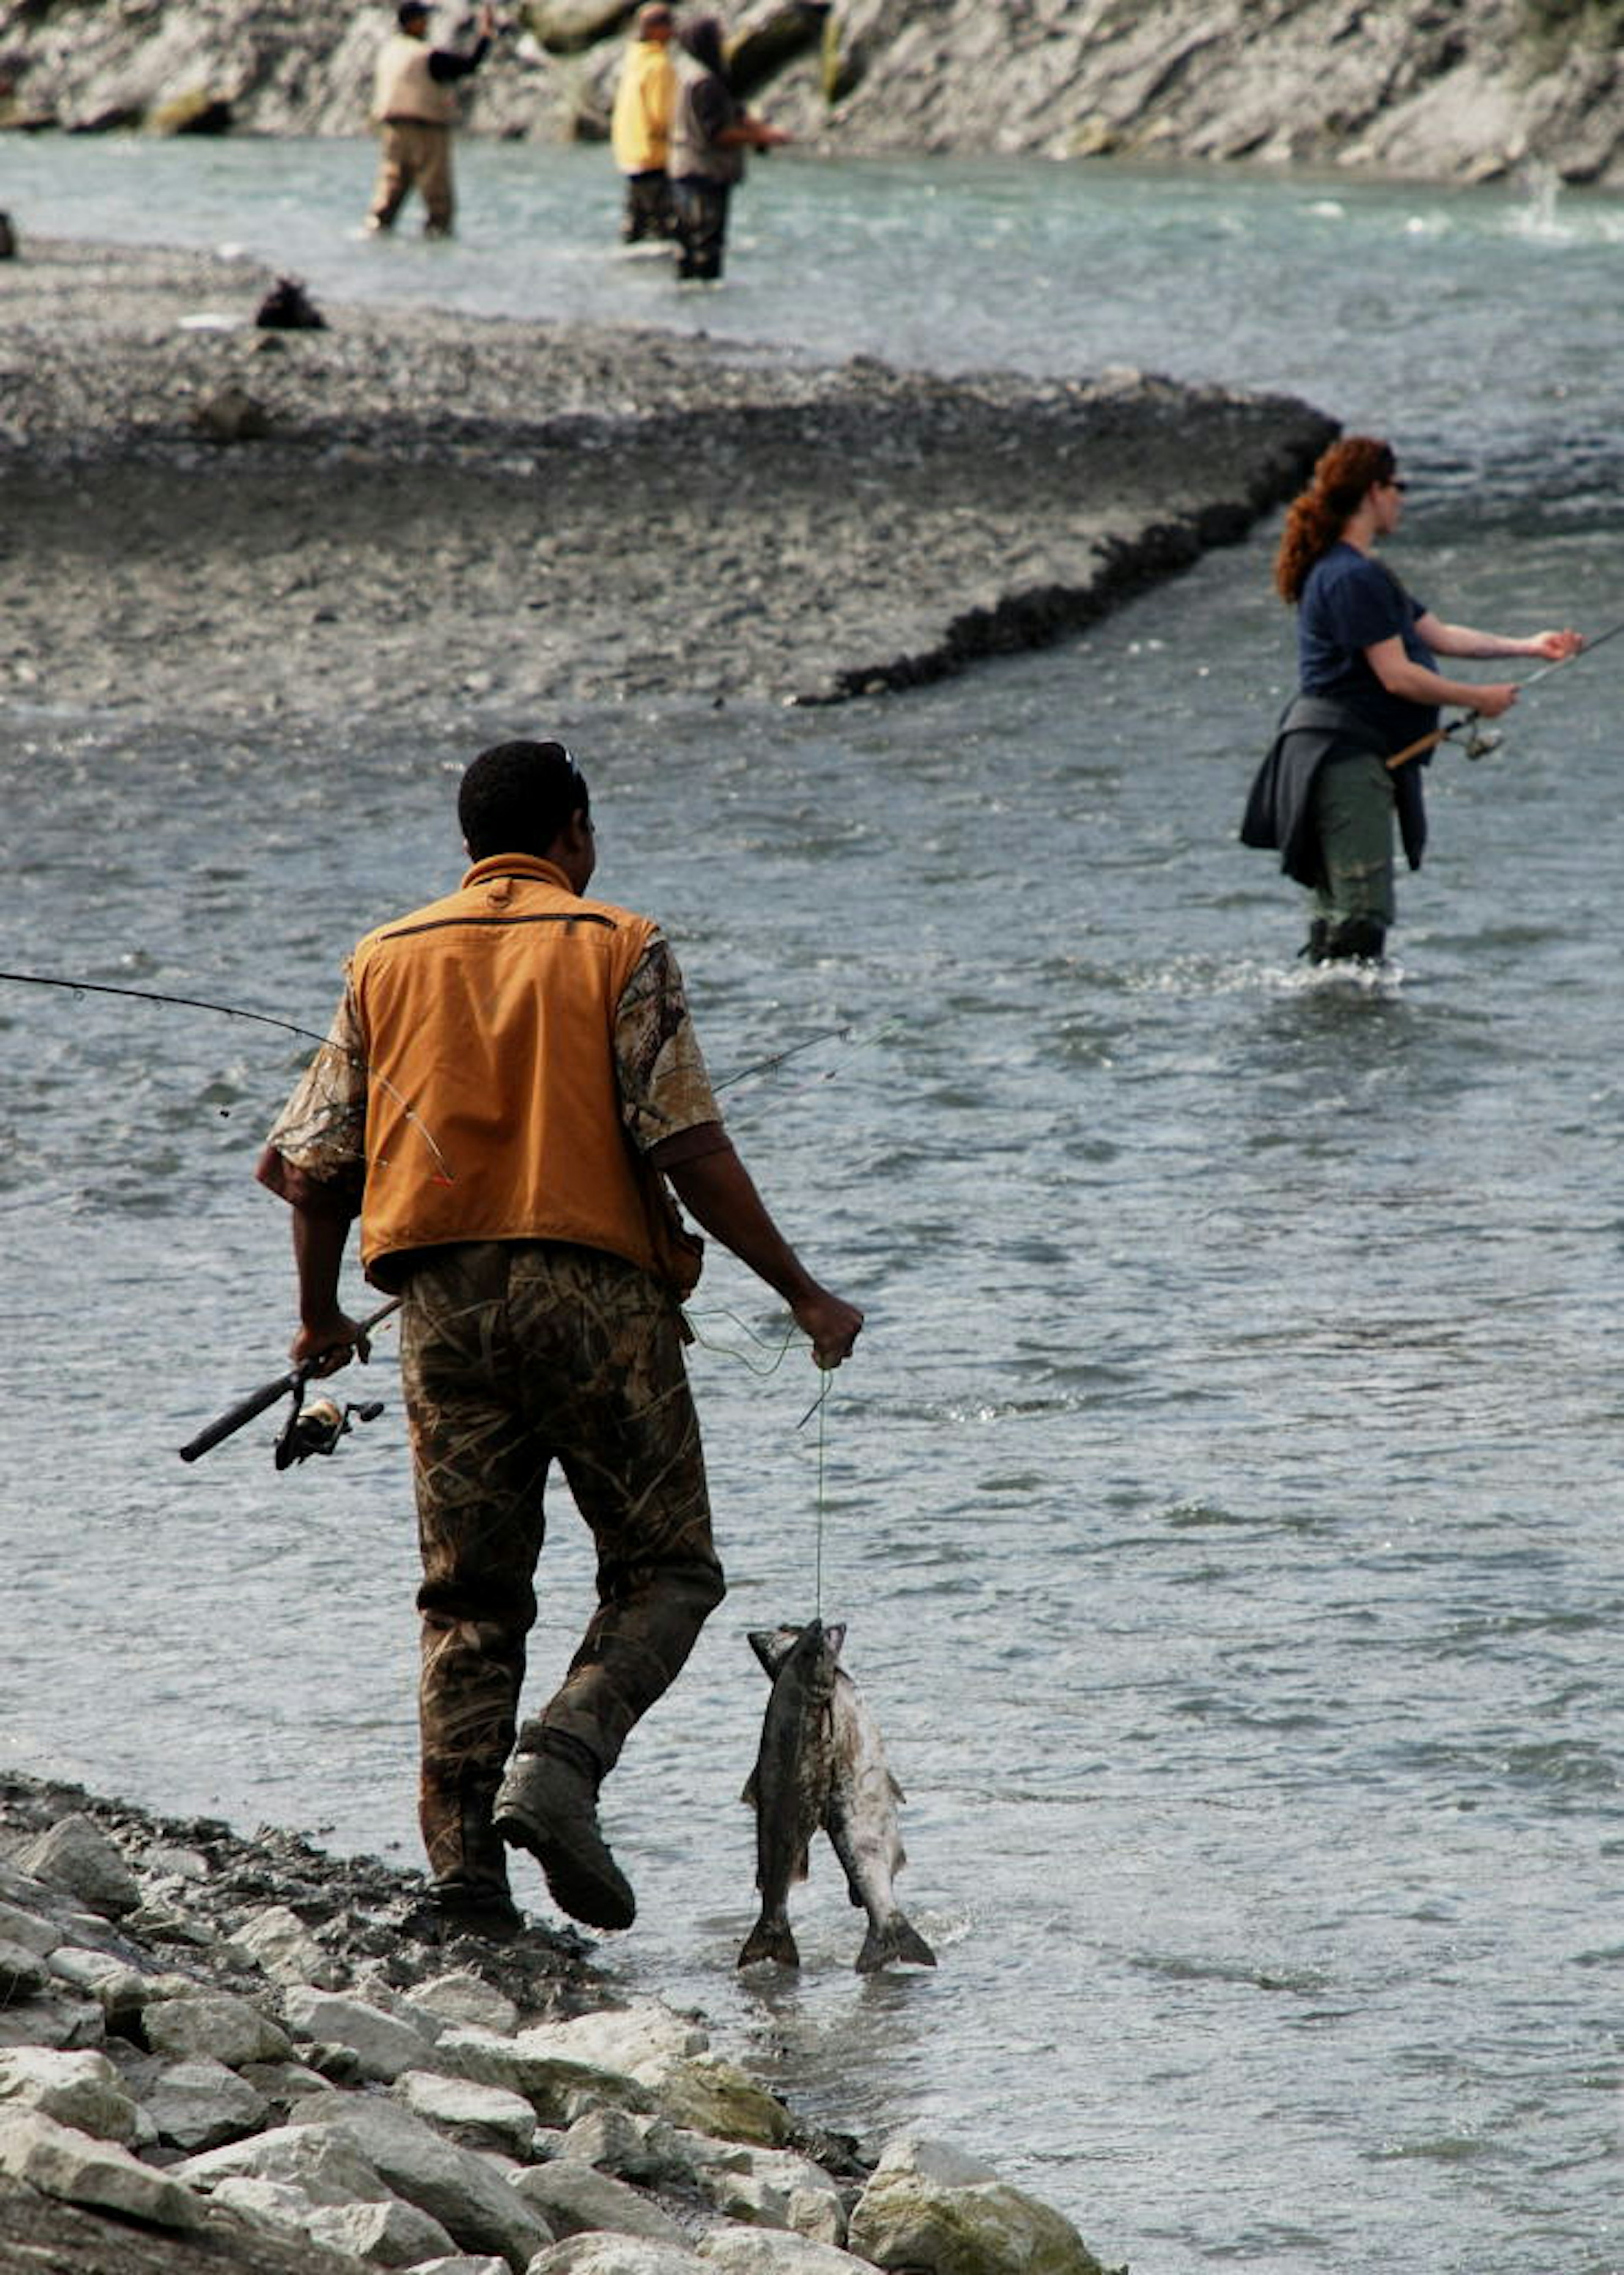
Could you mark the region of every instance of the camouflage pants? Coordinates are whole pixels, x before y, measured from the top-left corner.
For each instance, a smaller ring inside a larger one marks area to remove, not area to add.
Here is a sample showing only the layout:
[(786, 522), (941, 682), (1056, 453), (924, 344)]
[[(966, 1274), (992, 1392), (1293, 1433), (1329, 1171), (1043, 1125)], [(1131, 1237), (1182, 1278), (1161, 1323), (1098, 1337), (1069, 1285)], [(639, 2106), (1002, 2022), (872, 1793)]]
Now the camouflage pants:
[(420, 1712), (423, 1833), (433, 1876), (501, 1874), (501, 1853), (489, 1832), (491, 1802), (515, 1738), (527, 1635), (536, 1618), (535, 1569), (544, 1537), (543, 1486), (555, 1458), (596, 1543), (598, 1606), (558, 1691), (525, 1730), (528, 1745), (549, 1727), (583, 1742), (606, 1771), (616, 1762), (629, 1731), (675, 1679), (725, 1587), (712, 1541), (704, 1465), (674, 1296), (657, 1280), (622, 1258), (564, 1243), (474, 1243), (428, 1252), (407, 1281), (402, 1319), (402, 1378), (411, 1430), (422, 1565)]

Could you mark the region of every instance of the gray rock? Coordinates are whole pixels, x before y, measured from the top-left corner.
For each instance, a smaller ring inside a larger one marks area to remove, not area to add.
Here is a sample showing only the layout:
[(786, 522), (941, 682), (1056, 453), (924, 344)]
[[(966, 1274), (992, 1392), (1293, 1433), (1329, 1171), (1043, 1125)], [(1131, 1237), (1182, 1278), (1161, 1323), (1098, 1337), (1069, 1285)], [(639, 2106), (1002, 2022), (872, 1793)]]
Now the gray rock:
[(542, 2123), (563, 2123), (585, 2106), (603, 2103), (648, 2112), (653, 2105), (649, 2091), (624, 2072), (605, 2067), (563, 2049), (552, 2035), (555, 2026), (543, 2026), (510, 2037), (474, 2026), (450, 2026), (438, 2041), (438, 2060), (448, 2069), (476, 2081), (524, 2094)]
[(416, 2070), (404, 2072), (394, 2083), (393, 2093), (404, 2105), (467, 2149), (495, 2149), (522, 2158), (529, 2152), (538, 2125), (534, 2111), (527, 2097), (500, 2088), (434, 2072)]
[(714, 2136), (770, 2148), (787, 2141), (791, 2128), (788, 2112), (782, 2102), (736, 2065), (708, 2053), (691, 2058), (651, 2062), (639, 2075), (653, 2096), (656, 2107), (676, 2125)]
[(73, 1989), (97, 2001), (110, 2022), (122, 2022), (139, 2012), (154, 1994), (154, 1979), (112, 1954), (64, 1943), (51, 1952), (49, 1963), (51, 1976)]
[(1070, 2224), (1055, 2210), (999, 2181), (993, 2168), (944, 2144), (905, 2135), (888, 2145), (850, 2216), (849, 2240), (852, 2251), (882, 2266), (915, 2268), (928, 2275), (1103, 2275), (1102, 2268)]
[(344, 2206), (314, 2207), (306, 2224), (306, 2233), (317, 2242), (332, 2250), (346, 2252), (388, 2268), (405, 2268), (455, 2253), (454, 2239), (438, 2221), (415, 2205), (396, 2196), (382, 2200)]
[(513, 2036), (519, 2025), (519, 2008), (506, 1994), (473, 1972), (458, 1970), (433, 1978), (411, 1993), (407, 2003), (413, 2010), (425, 2010), (440, 2024), (471, 2025), (504, 2036)]
[(261, 2181), (298, 2192), (309, 2203), (330, 2207), (359, 2201), (380, 2201), (392, 2193), (372, 2164), (348, 2136), (323, 2127), (290, 2124), (194, 2157), (175, 2168), (177, 2177), (206, 2194), (238, 2180)]
[(44, 1955), (55, 1950), (64, 1939), (61, 1928), (48, 1917), (10, 1902), (0, 1901), (0, 1942), (20, 1946), (36, 1954)]
[(665, 2120), (611, 2107), (587, 2112), (569, 2126), (560, 2154), (601, 2169), (626, 2181), (651, 2185), (692, 2185), (696, 2176), (694, 2162), (681, 2134)]
[(0, 2007), (11, 2007), (33, 1999), (50, 1982), (52, 1971), (42, 1952), (0, 1937)]
[(116, 1845), (87, 1815), (76, 1813), (64, 1817), (20, 1850), (13, 1860), (19, 1869), (51, 1886), (65, 1890), (93, 1912), (110, 1918), (135, 1910), (141, 1901), (141, 1887)]
[(336, 2134), (350, 2142), (380, 2175), (389, 2188), (440, 2220), (461, 2247), (474, 2250), (495, 2250), (517, 2267), (553, 2239), (550, 2228), (478, 2155), (442, 2138), (430, 2125), (397, 2104), (379, 2097), (336, 2094), (310, 2100), (293, 2113), (295, 2123)]
[(267, 405), (234, 383), (222, 389), (193, 408), (192, 425), (208, 440), (222, 444), (231, 444), (264, 438), (270, 432), (272, 421)]
[(199, 2201), (179, 2180), (143, 2165), (124, 2149), (66, 2127), (37, 2112), (0, 2111), (0, 2172), (61, 2200), (167, 2229), (188, 2230), (200, 2226), (203, 2214)]
[(209, 2058), (234, 2068), (246, 2062), (283, 2059), (291, 2052), (291, 2042), (282, 2029), (245, 1999), (230, 1993), (192, 1992), (152, 2002), (142, 2010), (142, 2028), (151, 2050), (181, 2060)]
[(99, 2046), (105, 2036), (105, 2023), (102, 2007), (91, 2002), (45, 1995), (0, 2010), (0, 2047), (79, 2048)]
[(746, 2226), (729, 2226), (711, 2231), (700, 2238), (695, 2247), (703, 2262), (723, 2275), (872, 2275), (872, 2263), (857, 2257), (843, 2249), (791, 2233)]
[(696, 2170), (699, 2188), (713, 2206), (730, 2219), (770, 2228), (789, 2229), (827, 2245), (841, 2246), (846, 2241), (846, 2217), (842, 2200), (833, 2179), (811, 2160), (789, 2151), (768, 2150), (685, 2133), (681, 2138)]
[(347, 2048), (357, 2057), (360, 2076), (389, 2083), (406, 2070), (429, 2067), (434, 2059), (433, 2040), (425, 2031), (360, 1999), (302, 1984), (287, 1990), (283, 1999), (283, 2018), (296, 2039)]
[(238, 2073), (273, 2107), (283, 2112), (313, 2093), (329, 2092), (335, 2090), (331, 2083), (313, 2068), (296, 2061), (245, 2063)]
[(137, 2135), (136, 2104), (125, 2090), (117, 2069), (106, 2056), (96, 2051), (64, 2051), (24, 2047), (0, 2052), (0, 2105), (34, 2110), (97, 2138), (128, 2145)]
[(268, 2104), (252, 2084), (220, 2062), (201, 2056), (193, 2060), (162, 2066), (140, 2095), (141, 2101), (161, 2139), (192, 2154), (241, 2138), (265, 2123)]
[(706, 2264), (695, 2251), (666, 2243), (603, 2234), (580, 2234), (555, 2244), (532, 2260), (525, 2275), (701, 2275)]
[(516, 2175), (511, 2183), (519, 2196), (544, 2217), (555, 2234), (561, 2238), (585, 2232), (605, 2231), (649, 2241), (686, 2246), (688, 2236), (679, 2223), (650, 2197), (607, 2173), (570, 2157), (529, 2167)]
[(248, 1922), (230, 1939), (232, 1946), (246, 1954), (273, 1982), (285, 1985), (311, 1985), (322, 1990), (336, 1989), (342, 1979), (342, 1971), (313, 1933), (290, 1908), (274, 1905)]
[(508, 2264), (502, 2258), (491, 2255), (456, 2254), (419, 2264), (409, 2271), (409, 2275), (509, 2275)]

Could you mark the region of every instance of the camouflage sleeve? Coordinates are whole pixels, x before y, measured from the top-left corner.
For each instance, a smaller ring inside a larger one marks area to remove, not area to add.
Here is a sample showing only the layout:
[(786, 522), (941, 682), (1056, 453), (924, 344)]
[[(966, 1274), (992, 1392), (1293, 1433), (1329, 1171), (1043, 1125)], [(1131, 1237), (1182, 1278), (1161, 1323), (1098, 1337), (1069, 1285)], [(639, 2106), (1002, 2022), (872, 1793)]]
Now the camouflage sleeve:
[(349, 1215), (358, 1210), (365, 1180), (367, 1064), (352, 992), (347, 985), (325, 1041), (314, 1054), (271, 1130), (256, 1174), (261, 1181), (299, 1206), (322, 1206)]
[(678, 1132), (721, 1120), (688, 1010), (682, 973), (667, 941), (655, 930), (626, 984), (616, 1009), (615, 1049), (623, 1122), (635, 1145), (641, 1153)]

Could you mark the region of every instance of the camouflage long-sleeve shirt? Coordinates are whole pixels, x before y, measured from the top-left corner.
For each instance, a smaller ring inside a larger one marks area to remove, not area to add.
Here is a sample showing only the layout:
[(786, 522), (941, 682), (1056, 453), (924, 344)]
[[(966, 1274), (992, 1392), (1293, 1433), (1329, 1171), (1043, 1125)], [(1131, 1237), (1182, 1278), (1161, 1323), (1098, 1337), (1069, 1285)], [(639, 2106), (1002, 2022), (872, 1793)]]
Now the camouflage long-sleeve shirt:
[[(351, 1218), (359, 1213), (365, 1184), (366, 1104), (371, 1075), (353, 994), (347, 982), (324, 1044), (315, 1053), (271, 1130), (257, 1171), (260, 1180), (292, 1203), (316, 1213)], [(662, 935), (655, 931), (628, 979), (616, 1008), (614, 1049), (623, 1122), (632, 1144), (643, 1153), (669, 1137), (721, 1121), (687, 1007), (684, 984), (676, 956)]]

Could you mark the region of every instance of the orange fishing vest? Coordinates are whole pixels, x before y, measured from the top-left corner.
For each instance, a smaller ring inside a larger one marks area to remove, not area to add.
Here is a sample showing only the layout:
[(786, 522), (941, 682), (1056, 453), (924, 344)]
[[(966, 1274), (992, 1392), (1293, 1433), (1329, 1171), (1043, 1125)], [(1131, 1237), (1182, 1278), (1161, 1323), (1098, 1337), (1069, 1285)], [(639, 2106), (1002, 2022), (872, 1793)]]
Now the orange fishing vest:
[(647, 918), (577, 896), (560, 870), (534, 856), (499, 855), (476, 864), (456, 893), (370, 933), (357, 947), (350, 970), (368, 1061), (366, 1183), (361, 1219), (361, 1257), (366, 1268), (402, 1251), (476, 1240), (558, 1240), (608, 1251), (659, 1274), (685, 1296), (698, 1277), (697, 1243), (683, 1233), (662, 1182), (637, 1153), (623, 1123), (614, 1050), (616, 1009), (623, 988), (655, 928)]

